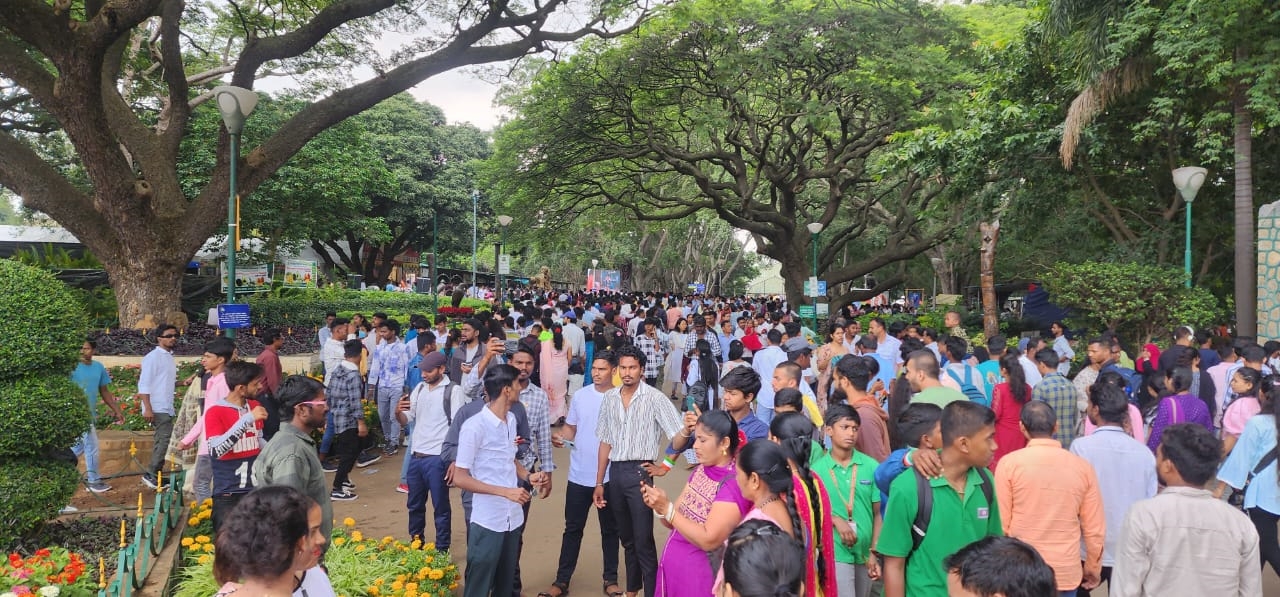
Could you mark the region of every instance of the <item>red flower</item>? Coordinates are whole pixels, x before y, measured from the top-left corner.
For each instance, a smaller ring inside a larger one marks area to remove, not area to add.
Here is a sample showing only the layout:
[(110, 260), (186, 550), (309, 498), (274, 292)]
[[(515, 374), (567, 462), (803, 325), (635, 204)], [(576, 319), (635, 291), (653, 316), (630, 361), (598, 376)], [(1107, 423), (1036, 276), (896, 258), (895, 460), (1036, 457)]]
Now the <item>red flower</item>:
[(49, 557), (51, 554), (50, 550), (46, 548), (42, 548), (35, 551), (35, 556), (42, 557)]

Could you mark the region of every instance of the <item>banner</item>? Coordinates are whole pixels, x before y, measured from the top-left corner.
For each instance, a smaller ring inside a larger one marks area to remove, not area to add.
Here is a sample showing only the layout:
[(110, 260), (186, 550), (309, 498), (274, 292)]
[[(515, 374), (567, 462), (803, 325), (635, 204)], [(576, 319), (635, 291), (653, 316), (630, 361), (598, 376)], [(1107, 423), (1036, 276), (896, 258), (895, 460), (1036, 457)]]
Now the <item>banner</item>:
[[(263, 265), (243, 266), (237, 265), (235, 290), (236, 294), (258, 292), (270, 291), (272, 279), (269, 265)], [(227, 274), (225, 261), (220, 266), (221, 288), (224, 294), (227, 289)]]
[(284, 287), (289, 288), (312, 288), (316, 287), (316, 263), (312, 261), (293, 259), (288, 259), (285, 263)]
[(586, 288), (589, 291), (608, 291), (615, 292), (619, 290), (621, 285), (621, 273), (617, 270), (607, 270), (589, 269), (587, 273)]

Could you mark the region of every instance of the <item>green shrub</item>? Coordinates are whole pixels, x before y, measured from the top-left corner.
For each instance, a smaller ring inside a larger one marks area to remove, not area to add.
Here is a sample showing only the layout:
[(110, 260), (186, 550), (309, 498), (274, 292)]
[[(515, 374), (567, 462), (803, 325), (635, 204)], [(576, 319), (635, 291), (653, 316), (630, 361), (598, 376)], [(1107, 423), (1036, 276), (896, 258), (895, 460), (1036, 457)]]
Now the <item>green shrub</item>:
[(0, 496), (5, 496), (0, 501), (0, 549), (4, 549), (37, 530), (47, 521), (57, 516), (60, 509), (68, 503), (80, 480), (80, 476), (75, 466), (68, 463), (33, 457), (0, 459)]
[[(253, 325), (263, 328), (269, 327), (312, 326), (322, 325), (326, 312), (359, 312), (368, 317), (378, 311), (404, 315), (403, 319), (397, 318), (403, 326), (408, 324), (407, 314), (416, 314), (430, 315), (434, 298), (429, 294), (404, 293), (396, 292), (325, 289), (299, 290), (285, 293), (257, 294), (248, 299)], [(462, 305), (479, 310), (491, 308), (483, 301), (465, 298)], [(445, 307), (451, 304), (448, 296), (438, 296), (436, 306)]]
[(68, 448), (89, 428), (89, 414), (86, 396), (80, 387), (66, 376), (42, 375), (31, 375), (5, 381), (0, 387), (0, 457), (22, 456), (40, 452), (48, 448)]
[(81, 301), (67, 286), (45, 271), (10, 260), (0, 260), (0, 321), (12, 326), (20, 326), (23, 331), (11, 330), (0, 344), (0, 380), (39, 370), (54, 370), (68, 376), (74, 366), (88, 327), (88, 319)]

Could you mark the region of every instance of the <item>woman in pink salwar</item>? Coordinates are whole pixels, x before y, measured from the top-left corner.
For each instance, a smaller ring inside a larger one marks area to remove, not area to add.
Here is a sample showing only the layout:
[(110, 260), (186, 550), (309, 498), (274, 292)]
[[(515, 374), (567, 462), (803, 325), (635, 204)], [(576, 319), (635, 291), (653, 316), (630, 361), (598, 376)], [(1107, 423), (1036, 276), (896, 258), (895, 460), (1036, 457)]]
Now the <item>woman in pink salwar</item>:
[(545, 331), (540, 336), (541, 351), (540, 360), (540, 374), (541, 387), (548, 396), (550, 419), (555, 425), (562, 424), (567, 412), (568, 367), (572, 356), (572, 348), (565, 342), (561, 326), (552, 324), (549, 320), (544, 320), (543, 325)]

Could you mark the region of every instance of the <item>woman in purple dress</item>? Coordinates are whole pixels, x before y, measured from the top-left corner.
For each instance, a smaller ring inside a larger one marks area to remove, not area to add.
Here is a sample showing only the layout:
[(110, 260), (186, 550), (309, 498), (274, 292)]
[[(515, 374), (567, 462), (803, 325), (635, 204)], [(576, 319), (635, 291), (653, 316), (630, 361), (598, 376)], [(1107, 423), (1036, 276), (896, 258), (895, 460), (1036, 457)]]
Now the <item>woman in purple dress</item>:
[(1159, 444), (1165, 427), (1178, 423), (1197, 423), (1212, 431), (1214, 430), (1212, 415), (1203, 401), (1191, 392), (1193, 373), (1189, 367), (1176, 367), (1163, 373), (1165, 387), (1168, 394), (1159, 400), (1151, 423), (1147, 441), (1148, 447), (1154, 452)]
[(735, 456), (741, 440), (735, 421), (722, 409), (701, 414), (692, 430), (694, 441), (693, 447), (700, 463), (694, 470), (679, 497), (673, 503), (662, 489), (646, 486), (642, 488), (645, 502), (672, 532), (661, 557), (657, 574), (656, 595), (671, 597), (709, 597), (717, 574), (722, 563), (724, 542), (753, 505), (742, 494), (736, 480)]

